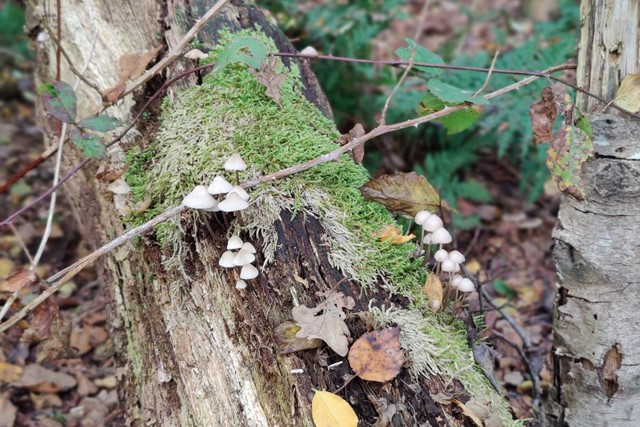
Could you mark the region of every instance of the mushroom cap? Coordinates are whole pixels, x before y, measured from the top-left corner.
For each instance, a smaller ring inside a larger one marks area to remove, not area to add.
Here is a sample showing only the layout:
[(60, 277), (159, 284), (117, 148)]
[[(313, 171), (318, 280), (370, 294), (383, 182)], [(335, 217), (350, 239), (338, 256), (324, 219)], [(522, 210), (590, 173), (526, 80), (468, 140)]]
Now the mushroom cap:
[(228, 250), (228, 251), (224, 252), (221, 257), (219, 261), (219, 265), (224, 268), (233, 268), (237, 266), (233, 263), (233, 261), (236, 255), (234, 252)]
[(246, 288), (247, 286), (247, 284), (245, 280), (240, 279), (240, 280), (237, 281), (235, 286), (237, 290), (242, 290)]
[(443, 227), (443, 222), (439, 216), (434, 214), (432, 214), (426, 219), (422, 225), (424, 229), (425, 230), (429, 232), (433, 232), (442, 227)]
[(431, 234), (431, 243), (434, 244), (447, 244), (452, 242), (452, 237), (448, 231), (445, 228), (441, 227), (437, 229)]
[(454, 250), (448, 253), (449, 258), (458, 264), (461, 264), (465, 262), (465, 258), (463, 254), (456, 250)]
[(301, 50), (299, 54), (303, 56), (313, 57), (317, 57), (318, 56), (318, 52), (317, 51), (314, 47), (310, 46), (306, 46), (302, 51)]
[(242, 199), (246, 201), (249, 200), (249, 195), (241, 186), (235, 185), (230, 191), (230, 192), (234, 192), (238, 194)]
[(475, 290), (475, 286), (471, 280), (467, 278), (463, 278), (460, 282), (457, 287), (458, 290), (462, 292), (471, 292)]
[(225, 170), (242, 171), (248, 168), (246, 164), (239, 153), (235, 153), (229, 157), (226, 161), (223, 166)]
[(242, 246), (241, 250), (246, 250), (254, 254), (256, 253), (256, 248), (251, 243), (247, 242), (244, 242)]
[(417, 224), (422, 226), (427, 219), (432, 215), (430, 212), (426, 211), (420, 211), (416, 214), (415, 219), (415, 221)]
[(225, 194), (229, 192), (233, 189), (233, 185), (224, 178), (220, 176), (215, 176), (213, 180), (207, 189), (208, 193), (214, 195), (221, 194)]
[(442, 249), (439, 249), (439, 250), (435, 252), (434, 257), (436, 261), (441, 262), (445, 261), (445, 260), (449, 259), (449, 256), (446, 250)]
[(208, 57), (208, 55), (198, 49), (193, 49), (184, 54), (184, 58), (195, 60), (203, 59)]
[(230, 212), (242, 210), (248, 208), (248, 202), (242, 198), (237, 192), (231, 192), (226, 196), (225, 200), (221, 201), (218, 205), (221, 211)]
[(228, 250), (239, 249), (243, 246), (243, 242), (239, 236), (235, 235), (231, 237), (230, 237), (228, 241), (227, 248)]
[(250, 280), (256, 278), (258, 275), (258, 269), (251, 264), (247, 264), (242, 267), (240, 274), (240, 278), (244, 280)]
[(126, 181), (120, 178), (115, 180), (106, 188), (110, 191), (115, 194), (121, 195), (125, 195), (131, 192), (131, 188)]
[(198, 185), (182, 200), (182, 204), (190, 208), (197, 209), (211, 209), (215, 208), (218, 203), (207, 191), (206, 186)]
[(451, 285), (454, 287), (458, 287), (459, 285), (463, 279), (463, 277), (459, 275), (455, 274), (457, 275), (454, 275), (452, 280), (451, 281)]
[(219, 203), (218, 202), (214, 197), (214, 200), (216, 200), (216, 205), (212, 208), (204, 209), (204, 211), (209, 212), (219, 212), (220, 210), (218, 206)]
[(455, 272), (455, 269), (457, 265), (455, 262), (449, 259), (447, 259), (443, 261), (441, 267), (444, 272)]
[(430, 245), (435, 243), (432, 241), (432, 237), (433, 237), (432, 233), (428, 233), (424, 236), (423, 241), (424, 242), (422, 243)]
[(235, 266), (243, 266), (251, 263), (255, 260), (255, 256), (251, 252), (247, 250), (241, 249), (235, 256), (233, 260), (233, 264), (235, 264)]

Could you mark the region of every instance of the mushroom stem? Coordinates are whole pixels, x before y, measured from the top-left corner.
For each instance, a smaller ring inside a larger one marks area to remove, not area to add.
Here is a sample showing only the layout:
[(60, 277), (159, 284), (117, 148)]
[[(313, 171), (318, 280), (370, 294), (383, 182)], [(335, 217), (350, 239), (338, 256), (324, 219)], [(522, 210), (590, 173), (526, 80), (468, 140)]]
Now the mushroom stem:
[(200, 214), (203, 221), (206, 227), (212, 238), (213, 240), (215, 237), (215, 235), (210, 225), (207, 217), (204, 211), (200, 211)]
[(242, 218), (241, 212), (240, 211), (236, 211), (235, 214), (236, 220), (237, 220), (240, 227), (244, 227), (244, 222)]
[(236, 185), (240, 185), (239, 176), (239, 172), (237, 169), (235, 172), (236, 181)]

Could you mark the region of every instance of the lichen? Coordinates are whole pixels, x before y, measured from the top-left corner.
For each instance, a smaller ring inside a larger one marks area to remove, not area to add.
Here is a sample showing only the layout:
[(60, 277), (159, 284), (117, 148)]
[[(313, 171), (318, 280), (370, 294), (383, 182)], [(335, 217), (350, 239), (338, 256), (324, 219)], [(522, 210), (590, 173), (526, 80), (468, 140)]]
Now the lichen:
[[(241, 180), (248, 180), (292, 166), (337, 149), (335, 141), (339, 135), (333, 122), (302, 96), (298, 68), (294, 63), (287, 68), (278, 58), (278, 70), (287, 76), (281, 88), (280, 106), (264, 94), (265, 90), (245, 64), (234, 64), (204, 78), (201, 85), (190, 87), (163, 105), (162, 123), (154, 144), (142, 153), (131, 154), (126, 178), (136, 198), (150, 197), (153, 205), (143, 214), (127, 219), (131, 224), (138, 224), (177, 204), (195, 185), (208, 183), (219, 173), (232, 182), (234, 176), (223, 171), (223, 163), (233, 152), (240, 152), (249, 168), (241, 174)], [(376, 240), (374, 233), (389, 224), (395, 224), (394, 218), (382, 205), (364, 200), (358, 188), (370, 178), (364, 167), (355, 164), (346, 154), (335, 160), (275, 182), (252, 188), (249, 208), (242, 212), (242, 231), (263, 241), (262, 251), (266, 265), (273, 260), (278, 238), (273, 226), (283, 210), (315, 216), (325, 227), (330, 248), (329, 262), (347, 277), (358, 281), (365, 289), (383, 277), (389, 291), (407, 296), (415, 308), (420, 306), (425, 273), (419, 262), (411, 257), (413, 244), (397, 245)], [(393, 321), (404, 326), (415, 341), (405, 341), (405, 348), (416, 361), (417, 375), (441, 373), (460, 379), (470, 391), (502, 399), (487, 388), (473, 365), (473, 360), (460, 330), (429, 314), (424, 317), (417, 311), (403, 310), (376, 316), (381, 323)], [(177, 220), (160, 225), (156, 231), (157, 242), (174, 248), (173, 264), (177, 264), (187, 249), (181, 247), (183, 232)], [(241, 34), (221, 33), (221, 46), (240, 34), (257, 38), (271, 50), (276, 50), (272, 41), (257, 31), (245, 31)], [(210, 54), (209, 60), (215, 62), (223, 48), (218, 46)], [(423, 354), (415, 347), (418, 342), (431, 350)], [(228, 234), (237, 233), (239, 226), (237, 220)], [(499, 411), (507, 413), (503, 400)]]

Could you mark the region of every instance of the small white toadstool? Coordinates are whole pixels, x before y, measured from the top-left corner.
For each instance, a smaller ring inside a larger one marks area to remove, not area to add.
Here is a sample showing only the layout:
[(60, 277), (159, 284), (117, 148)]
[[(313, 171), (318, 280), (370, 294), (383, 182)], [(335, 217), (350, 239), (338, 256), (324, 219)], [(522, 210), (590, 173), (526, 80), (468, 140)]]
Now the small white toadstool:
[(237, 290), (242, 290), (246, 288), (247, 286), (247, 282), (241, 279), (237, 281), (235, 286)]
[(231, 251), (227, 251), (222, 254), (222, 255), (219, 261), (219, 265), (224, 268), (233, 268), (237, 266), (233, 263), (234, 257), (235, 259), (236, 254)]
[(224, 178), (220, 176), (216, 176), (208, 187), (207, 189), (209, 193), (213, 195), (222, 194), (226, 194), (233, 189), (233, 185)]
[(424, 237), (423, 239), (423, 243), (429, 245), (434, 244), (433, 240), (432, 242), (432, 237), (433, 237), (432, 233), (427, 233)]
[(416, 214), (415, 219), (416, 224), (420, 225), (422, 226), (427, 219), (431, 216), (431, 213), (427, 211), (420, 211)]
[(463, 279), (463, 277), (459, 275), (455, 274), (457, 275), (454, 275), (451, 281), (451, 284), (452, 286), (457, 288)]
[(226, 161), (223, 166), (225, 170), (232, 171), (241, 171), (246, 170), (247, 166), (240, 154), (235, 153), (229, 157)]
[(233, 263), (237, 266), (243, 266), (251, 263), (255, 260), (255, 256), (251, 252), (247, 250), (241, 249), (235, 256), (233, 260)]
[(249, 280), (253, 279), (257, 277), (259, 272), (258, 271), (252, 264), (247, 264), (242, 267), (240, 274), (240, 278), (244, 280)]
[(193, 49), (184, 54), (184, 58), (195, 60), (203, 59), (208, 57), (208, 55), (198, 49)]
[(441, 227), (437, 229), (431, 234), (431, 243), (434, 244), (447, 244), (452, 242), (452, 237), (448, 231), (445, 228)]
[(240, 186), (236, 185), (229, 191), (230, 193), (233, 192), (237, 193), (242, 199), (246, 201), (249, 200), (249, 194)]
[(465, 258), (463, 254), (456, 250), (452, 250), (454, 251), (449, 252), (448, 257), (452, 260), (458, 264), (461, 264), (465, 262)]
[(432, 214), (426, 219), (422, 225), (425, 231), (429, 232), (433, 232), (442, 227), (443, 227), (443, 222), (439, 216), (434, 214)]
[(243, 242), (239, 236), (235, 235), (228, 239), (227, 249), (230, 250), (239, 249), (243, 246)]
[(253, 254), (257, 253), (256, 252), (255, 246), (248, 242), (244, 242), (242, 246), (241, 250), (247, 250)]
[(314, 47), (310, 46), (306, 46), (302, 51), (300, 51), (299, 55), (303, 56), (312, 57), (316, 57), (318, 56), (318, 52), (317, 51)]
[(225, 199), (226, 200), (221, 201), (218, 205), (221, 211), (228, 212), (239, 211), (248, 208), (248, 202), (235, 192), (230, 192)]
[(207, 191), (206, 186), (198, 185), (182, 200), (182, 204), (190, 208), (197, 209), (211, 209), (216, 207), (217, 202)]
[(435, 252), (434, 257), (436, 261), (441, 262), (445, 261), (445, 260), (449, 259), (449, 256), (446, 250), (442, 249), (439, 249), (439, 250)]
[(121, 195), (125, 195), (131, 192), (131, 188), (128, 184), (127, 182), (122, 179), (117, 179), (111, 183), (107, 188), (109, 191), (115, 194)]
[(443, 261), (441, 267), (443, 272), (454, 272), (457, 265), (456, 263), (449, 259), (447, 259)]
[(460, 282), (457, 287), (458, 290), (462, 292), (471, 292), (475, 290), (475, 286), (471, 280), (467, 278), (463, 278)]

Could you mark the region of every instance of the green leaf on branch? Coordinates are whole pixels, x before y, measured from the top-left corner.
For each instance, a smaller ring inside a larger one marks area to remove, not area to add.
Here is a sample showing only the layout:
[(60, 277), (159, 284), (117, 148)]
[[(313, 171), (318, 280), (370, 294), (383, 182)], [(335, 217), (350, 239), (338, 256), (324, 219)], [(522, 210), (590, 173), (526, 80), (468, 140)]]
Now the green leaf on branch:
[(413, 217), (420, 211), (425, 210), (434, 213), (440, 208), (440, 197), (438, 193), (429, 183), (424, 176), (413, 173), (398, 173), (391, 175), (384, 175), (378, 178), (370, 180), (359, 189), (365, 199), (375, 201), (384, 205), (389, 211)]
[[(469, 107), (452, 113), (434, 120), (434, 122), (438, 122), (447, 128), (447, 132), (449, 135), (458, 133), (468, 128), (477, 122), (480, 116), (480, 114), (474, 107), (470, 106)], [(432, 93), (427, 93), (427, 94), (416, 108), (416, 111), (419, 116), (425, 116), (443, 110), (447, 105)]]
[(43, 107), (48, 113), (65, 123), (74, 124), (76, 116), (76, 96), (72, 87), (67, 83), (60, 81), (55, 81), (52, 83), (48, 83), (41, 86), (38, 90)]
[(219, 55), (218, 62), (211, 72), (214, 74), (229, 64), (239, 62), (244, 63), (254, 69), (259, 69), (267, 57), (268, 51), (267, 47), (256, 39), (249, 37), (237, 37), (225, 46), (223, 52)]
[(583, 115), (579, 109), (575, 108), (576, 116), (577, 118), (575, 122), (576, 127), (582, 130), (589, 138), (593, 138), (593, 132), (591, 124), (587, 117)]
[[(443, 64), (444, 62), (441, 57), (420, 45), (416, 45), (415, 41), (409, 38), (404, 38), (408, 45), (408, 47), (403, 47), (396, 50), (395, 53), (404, 61), (410, 61), (412, 56), (413, 50), (415, 46), (414, 62), (418, 62), (434, 64)], [(420, 70), (431, 76), (437, 76), (441, 74), (442, 70), (439, 68), (420, 66), (415, 66), (415, 68)]]
[(584, 162), (593, 155), (594, 150), (592, 141), (582, 129), (574, 126), (566, 126), (559, 130), (554, 136), (551, 142), (547, 155), (546, 163), (552, 175), (560, 190), (569, 194), (580, 200), (584, 198), (583, 186), (584, 187), (581, 175), (581, 169)]
[(115, 129), (122, 124), (116, 119), (110, 116), (106, 115), (97, 115), (95, 116), (91, 116), (84, 119), (77, 124), (83, 128), (87, 128), (99, 132), (108, 132)]
[(73, 129), (70, 135), (71, 141), (80, 149), (81, 149), (84, 155), (91, 158), (99, 158), (103, 156), (106, 150), (99, 137), (91, 132), (82, 132), (77, 129)]
[(446, 83), (438, 79), (430, 79), (427, 85), (429, 90), (441, 100), (446, 103), (461, 104), (459, 103), (468, 102), (479, 105), (488, 104), (488, 100), (482, 96), (473, 96), (473, 91), (469, 90), (465, 90)]

